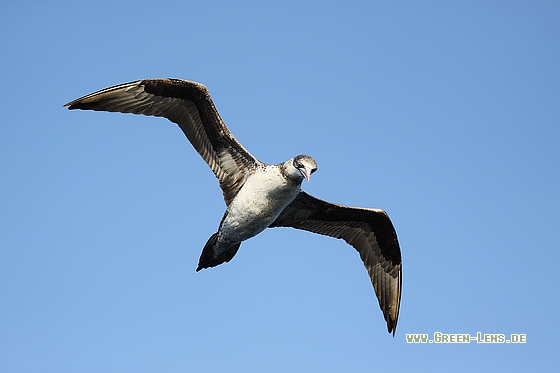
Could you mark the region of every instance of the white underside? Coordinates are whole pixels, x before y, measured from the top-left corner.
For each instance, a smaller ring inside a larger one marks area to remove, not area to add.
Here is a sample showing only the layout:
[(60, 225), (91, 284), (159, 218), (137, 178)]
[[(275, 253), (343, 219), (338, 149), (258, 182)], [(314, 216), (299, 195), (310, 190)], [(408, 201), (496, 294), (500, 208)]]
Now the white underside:
[(219, 230), (218, 240), (214, 248), (215, 253), (218, 254), (228, 249), (232, 245), (243, 241), (256, 235), (266, 229), (293, 200), (299, 194), (300, 186), (288, 182), (281, 173), (277, 166), (268, 165), (264, 168), (257, 170), (246, 182), (228, 207)]

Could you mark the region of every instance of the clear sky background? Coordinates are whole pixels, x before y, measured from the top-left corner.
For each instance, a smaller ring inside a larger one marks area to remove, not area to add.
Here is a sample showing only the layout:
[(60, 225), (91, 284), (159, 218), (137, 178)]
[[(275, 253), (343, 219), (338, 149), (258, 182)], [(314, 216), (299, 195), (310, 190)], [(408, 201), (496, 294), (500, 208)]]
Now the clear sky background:
[[(207, 372), (544, 371), (559, 368), (560, 98), (560, 6), (558, 1), (303, 2), (119, 1), (1, 1), (0, 18), (0, 372)], [(343, 204), (386, 209), (396, 227), (403, 256), (403, 294), (396, 337), (389, 335), (368, 277), (356, 251), (342, 241), (292, 229), (271, 229), (244, 243), (231, 263), (197, 273), (195, 269), (204, 243), (217, 227), (225, 207), (215, 178), (176, 125), (160, 118), (65, 110), (63, 103), (112, 85), (150, 77), (178, 77), (206, 84), (222, 117), (239, 141), (264, 163), (279, 163), (301, 152), (315, 157), (320, 168), (302, 188), (319, 198)], [(439, 333), (526, 333), (526, 344), (406, 344), (406, 333)]]

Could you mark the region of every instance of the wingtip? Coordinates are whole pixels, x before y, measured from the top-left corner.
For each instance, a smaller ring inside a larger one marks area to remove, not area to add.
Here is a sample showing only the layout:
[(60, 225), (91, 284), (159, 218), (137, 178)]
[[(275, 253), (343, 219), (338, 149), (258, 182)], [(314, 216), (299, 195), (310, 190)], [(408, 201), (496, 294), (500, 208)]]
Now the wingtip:
[(67, 107), (69, 111), (70, 110), (76, 109), (75, 104), (77, 100), (76, 100), (69, 102), (63, 105), (63, 109), (65, 107)]
[(391, 320), (387, 322), (387, 325), (389, 334), (392, 334), (393, 337), (395, 337), (396, 329), (396, 321), (392, 322), (394, 321)]

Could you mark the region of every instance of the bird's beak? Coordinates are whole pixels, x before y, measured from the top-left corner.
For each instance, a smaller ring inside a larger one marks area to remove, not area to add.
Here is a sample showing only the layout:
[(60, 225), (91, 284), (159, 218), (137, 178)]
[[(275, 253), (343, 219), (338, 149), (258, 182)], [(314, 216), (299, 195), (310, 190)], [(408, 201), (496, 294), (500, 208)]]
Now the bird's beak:
[(310, 181), (310, 176), (312, 172), (312, 170), (311, 169), (307, 167), (303, 167), (303, 169), (301, 169), (301, 171), (303, 175), (308, 182)]

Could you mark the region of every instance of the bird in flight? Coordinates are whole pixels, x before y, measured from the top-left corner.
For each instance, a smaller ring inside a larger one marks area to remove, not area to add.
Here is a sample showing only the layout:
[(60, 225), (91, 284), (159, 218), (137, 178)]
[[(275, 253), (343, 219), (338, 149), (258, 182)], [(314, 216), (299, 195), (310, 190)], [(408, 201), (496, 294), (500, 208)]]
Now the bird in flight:
[(238, 142), (226, 126), (215, 107), (206, 87), (200, 83), (177, 79), (147, 79), (110, 87), (75, 100), (65, 105), (71, 110), (76, 109), (141, 114), (149, 116), (164, 117), (177, 124), (217, 177), (227, 207), (217, 231), (208, 240), (204, 247), (198, 263), (197, 271), (230, 261), (236, 254), (242, 242), (258, 234), (268, 227), (291, 227), (342, 239), (357, 250), (369, 275), (390, 333), (395, 334), (400, 305), (402, 278), (402, 265), (400, 248), (395, 230), (386, 212), (380, 209), (350, 207), (324, 201), (314, 197), (301, 190), (302, 179), (308, 180), (317, 169), (316, 161), (308, 155), (298, 155), (282, 163), (273, 165), (263, 163), (256, 158)]

